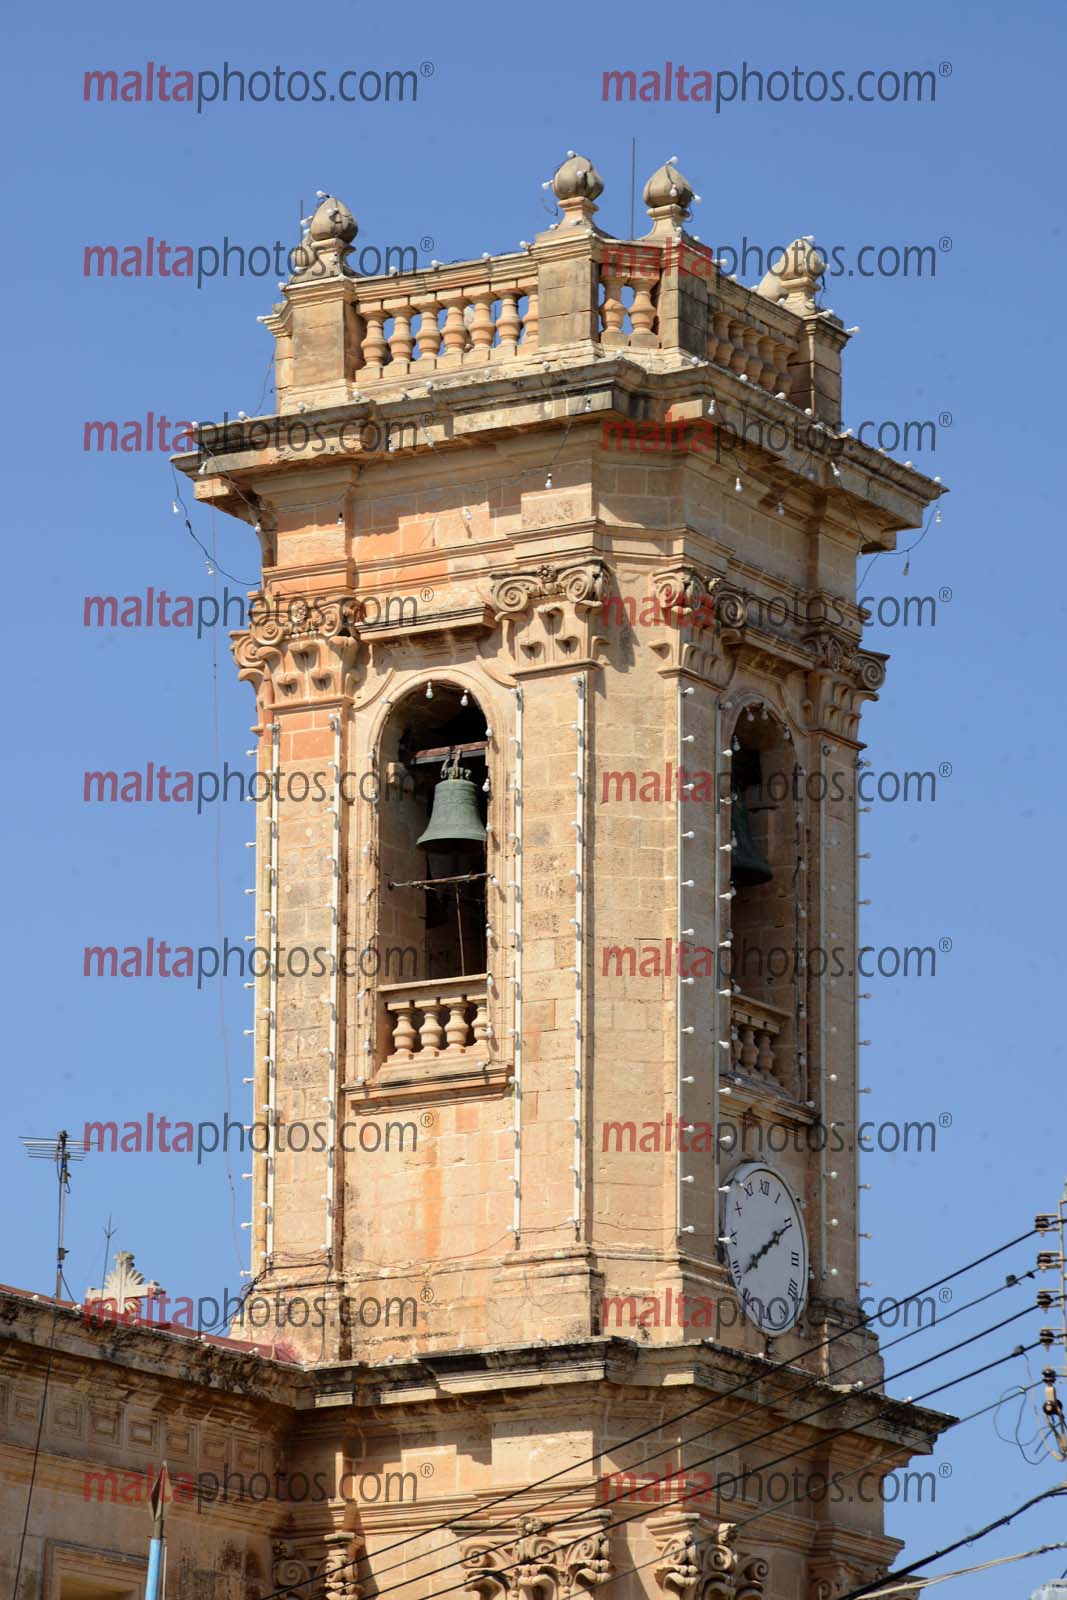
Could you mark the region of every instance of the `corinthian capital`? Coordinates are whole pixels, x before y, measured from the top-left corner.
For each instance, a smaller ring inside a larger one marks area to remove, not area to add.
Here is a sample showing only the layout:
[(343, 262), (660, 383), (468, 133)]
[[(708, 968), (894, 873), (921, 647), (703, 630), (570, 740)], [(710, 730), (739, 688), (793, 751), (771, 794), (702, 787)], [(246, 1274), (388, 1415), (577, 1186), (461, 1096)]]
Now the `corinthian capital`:
[(607, 1534), (600, 1528), (590, 1529), (570, 1540), (553, 1538), (549, 1524), (534, 1518), (520, 1518), (514, 1540), (503, 1547), (491, 1536), (468, 1541), (461, 1547), (461, 1562), (468, 1578), (463, 1588), (485, 1600), (566, 1600), (610, 1579), (612, 1572)]
[(248, 630), (231, 635), (232, 649), (240, 679), (253, 682), (261, 710), (338, 701), (351, 695), (355, 688), (355, 669), (359, 652), (358, 603), (351, 595), (317, 596), (267, 596), (259, 594), (250, 601)]
[(653, 1570), (657, 1582), (666, 1595), (676, 1600), (760, 1600), (768, 1568), (762, 1560), (743, 1556), (736, 1549), (736, 1528), (733, 1524), (709, 1522), (698, 1514), (676, 1511), (650, 1522), (649, 1528), (661, 1545), (660, 1557)]

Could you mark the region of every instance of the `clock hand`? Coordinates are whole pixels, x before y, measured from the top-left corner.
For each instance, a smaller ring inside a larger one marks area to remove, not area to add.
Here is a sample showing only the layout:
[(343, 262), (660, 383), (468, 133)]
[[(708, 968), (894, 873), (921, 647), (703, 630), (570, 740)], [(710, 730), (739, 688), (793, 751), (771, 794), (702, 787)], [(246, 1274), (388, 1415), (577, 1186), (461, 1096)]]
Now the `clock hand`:
[(788, 1223), (777, 1230), (771, 1237), (758, 1251), (754, 1253), (745, 1270), (745, 1276), (778, 1241), (787, 1230)]

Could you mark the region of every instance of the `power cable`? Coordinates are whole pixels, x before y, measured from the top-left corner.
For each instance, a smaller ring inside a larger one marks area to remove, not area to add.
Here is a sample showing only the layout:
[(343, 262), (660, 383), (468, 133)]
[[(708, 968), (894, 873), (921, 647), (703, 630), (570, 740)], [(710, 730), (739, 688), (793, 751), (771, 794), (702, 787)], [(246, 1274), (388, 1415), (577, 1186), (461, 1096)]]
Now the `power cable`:
[[(620, 1472), (628, 1475), (634, 1473), (636, 1469), (661, 1456), (672, 1452), (676, 1448), (680, 1451), (686, 1447), (706, 1437), (708, 1430), (705, 1429), (685, 1440), (680, 1439), (674, 1444), (665, 1446), (631, 1463), (625, 1468), (620, 1468)], [(1023, 1282), (1025, 1278), (1034, 1276), (1036, 1268), (1022, 1278), (1009, 1277), (1005, 1283), (992, 1290), (957, 1308), (940, 1320), (946, 1321), (964, 1312), (1004, 1291), (1004, 1289), (1017, 1286)], [(566, 1499), (579, 1491), (572, 1489), (563, 1491), (538, 1505), (528, 1509), (527, 1514), (536, 1514), (562, 1499)], [(908, 1332), (889, 1342), (886, 1346), (882, 1347), (882, 1353), (907, 1339), (914, 1337), (919, 1333), (927, 1330), (921, 1326)], [(757, 1435), (750, 1439), (741, 1441), (737, 1448), (752, 1443), (782, 1431), (792, 1423), (781, 1425), (770, 1431), (770, 1435)], [(836, 1369), (837, 1372), (847, 1371), (851, 1367), (869, 1358), (866, 1352), (840, 1368)], [(814, 1379), (802, 1385), (795, 1393), (800, 1394), (814, 1386), (820, 1380)], [(396, 1563), (391, 1567), (384, 1569), (376, 1576), (380, 1577), (404, 1563)], [(481, 1532), (494, 1531), (494, 1524), (482, 1528)], [(839, 1399), (831, 1402), (831, 1406), (842, 1403)], [(498, 1523), (495, 1528), (503, 1528), (506, 1524)], [(616, 1450), (625, 1448), (625, 1443), (621, 1446), (615, 1446)], [(663, 1426), (670, 1426), (669, 1422)], [(1024, 1308), (1029, 1310), (1034, 1308)], [(929, 1359), (938, 1359), (934, 1357)]]
[(838, 1600), (860, 1600), (860, 1597), (872, 1596), (883, 1592), (883, 1586), (891, 1578), (907, 1577), (922, 1567), (976, 1541), (1009, 1524), (1025, 1511), (1048, 1499), (1067, 1494), (1067, 1485), (1059, 1485), (1028, 1500), (1011, 1512), (1006, 1514), (973, 1533), (918, 1560), (878, 1581), (850, 1591)]
[[(691, 1407), (680, 1413), (636, 1434), (614, 1446), (617, 1451), (674, 1425), (738, 1393), (753, 1383), (796, 1365), (798, 1361), (825, 1348), (867, 1324), (869, 1320), (864, 1316), (860, 1321), (849, 1325), (827, 1339), (801, 1351), (791, 1360), (768, 1364), (766, 1371), (744, 1380), (739, 1384)], [(598, 1451), (588, 1458), (559, 1469), (529, 1485), (524, 1485), (493, 1498), (475, 1512), (471, 1512), (408, 1536), (385, 1547), (375, 1554), (383, 1555), (434, 1532), (452, 1531), (462, 1523), (474, 1517), (480, 1517), (494, 1506), (505, 1503), (583, 1467), (591, 1465), (602, 1458), (606, 1451)], [(1022, 1242), (1039, 1230), (1035, 1227), (950, 1273), (941, 1277), (897, 1302), (896, 1306), (905, 1304), (908, 1299), (914, 1299), (941, 1285), (949, 1282)], [(316, 1581), (310, 1577), (276, 1594), (288, 1593)], [(261, 1600), (274, 1600), (274, 1595), (261, 1597)], [(895, 1308), (891, 1305), (882, 1312)]]
[(48, 1349), (48, 1359), (44, 1379), (40, 1413), (34, 1447), (23, 1523), (19, 1543), (17, 1562), (12, 1591), (12, 1600), (18, 1600), (19, 1586), (33, 1495), (39, 1461), (54, 1354), (59, 1308), (58, 1303), (53, 1306), (52, 1323)]
[[(1020, 1352), (1019, 1348), (1005, 1356), (999, 1358), (957, 1378), (937, 1386), (918, 1398), (927, 1399), (945, 1389), (953, 1387), (1008, 1361), (1016, 1358)], [(617, 1578), (631, 1575), (655, 1564), (663, 1558), (660, 1554), (649, 1560), (624, 1569), (612, 1575), (608, 1582), (613, 1582)], [(740, 1522), (730, 1523), (736, 1531), (746, 1526), (773, 1512), (778, 1513), (783, 1507), (777, 1506), (765, 1508)], [(962, 1419), (955, 1426), (988, 1412), (993, 1407), (987, 1406), (973, 1413), (969, 1417)], [(845, 1481), (850, 1477), (855, 1476), (857, 1472), (868, 1470), (865, 1464), (851, 1473), (839, 1475), (837, 1482)], [(693, 1497), (691, 1492), (677, 1497), (677, 1503), (681, 1504)], [(851, 1433), (852, 1429), (843, 1429), (829, 1437), (839, 1437)], [(798, 1496), (785, 1504), (795, 1504), (800, 1497)], [(643, 1510), (639, 1513), (635, 1513), (635, 1517), (646, 1514)], [(790, 1459), (789, 1455), (778, 1459), (783, 1460)], [(621, 1524), (614, 1523), (609, 1526), (613, 1528)], [(1027, 1348), (1035, 1348), (1039, 1341), (1035, 1341), (1035, 1345)], [(772, 1462), (764, 1464), (768, 1466), (776, 1464)], [(848, 1597), (841, 1597), (841, 1600), (848, 1600)], [(634, 1518), (628, 1518), (622, 1520), (629, 1521)], [(790, 1454), (803, 1453), (799, 1451)], [(496, 1569), (500, 1571), (508, 1569)]]
[[(867, 1385), (860, 1391), (853, 1390), (820, 1407), (797, 1418), (793, 1418), (761, 1434), (757, 1434), (742, 1442), (747, 1446), (763, 1441), (813, 1418), (848, 1401), (858, 1393), (866, 1393), (881, 1385)], [(887, 1381), (892, 1381), (911, 1372), (953, 1353), (957, 1350), (982, 1338), (1024, 1315), (1028, 1314), (1035, 1308), (1027, 1307), (1020, 1312), (951, 1347), (905, 1369), (900, 1373), (894, 1374)], [(979, 1375), (1004, 1362), (1014, 1358), (1023, 1347), (1018, 1346), (1016, 1350), (1001, 1358), (976, 1369), (962, 1377), (937, 1386), (916, 1398), (916, 1402), (939, 1392), (944, 1388), (953, 1387), (957, 1384)], [(553, 1533), (573, 1522), (588, 1518), (589, 1509), (586, 1505), (550, 1524), (544, 1531), (548, 1533)], [(602, 1531), (607, 1532), (626, 1525), (630, 1522), (647, 1515), (647, 1508), (641, 1506), (639, 1510), (609, 1523)], [(728, 1448), (698, 1459), (690, 1464), (687, 1471), (706, 1465), (730, 1453)], [(420, 1579), (432, 1578), (461, 1564), (461, 1557), (420, 1575)], [(376, 1589), (376, 1600), (382, 1600), (385, 1595), (405, 1586), (411, 1580), (405, 1579), (398, 1584)], [(466, 1587), (466, 1579), (445, 1589), (435, 1591), (435, 1600), (440, 1600), (440, 1596), (452, 1593)], [(779, 1458), (766, 1465), (775, 1465), (802, 1453), (811, 1446), (804, 1446)], [(506, 1540), (479, 1553), (484, 1556), (507, 1547), (511, 1540)], [(853, 1428), (845, 1427), (825, 1437), (829, 1439), (837, 1438), (853, 1432)], [(878, 1413), (879, 1417), (890, 1414), (894, 1405), (900, 1402), (893, 1402), (891, 1406)], [(693, 1498), (695, 1490), (678, 1497), (679, 1502)], [(506, 1568), (495, 1569), (496, 1575), (512, 1569)], [(583, 1489), (574, 1489), (569, 1494), (581, 1494)], [(1025, 1348), (1036, 1348), (1040, 1341), (1036, 1341), (1033, 1345)], [(272, 1596), (265, 1596), (260, 1600), (273, 1600)]]

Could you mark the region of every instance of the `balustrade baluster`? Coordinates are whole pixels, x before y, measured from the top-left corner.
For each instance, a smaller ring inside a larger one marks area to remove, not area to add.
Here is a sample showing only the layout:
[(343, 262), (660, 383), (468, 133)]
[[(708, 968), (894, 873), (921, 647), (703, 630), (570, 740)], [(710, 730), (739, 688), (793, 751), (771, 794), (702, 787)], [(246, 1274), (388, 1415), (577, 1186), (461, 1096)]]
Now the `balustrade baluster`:
[(539, 319), (537, 281), (528, 285), (527, 292), (528, 296), (527, 307), (523, 323), (523, 333), (522, 344), (524, 351), (528, 353), (537, 348)]
[(469, 1028), (466, 1016), (468, 1001), (465, 996), (455, 996), (446, 1001), (449, 1014), (445, 1030), (449, 1051), (459, 1051), (465, 1049), (469, 1040)]
[(746, 326), (744, 337), (744, 343), (746, 359), (743, 371), (752, 383), (758, 383), (762, 369), (762, 363), (757, 353), (759, 341), (759, 337), (755, 329)]
[(438, 1054), (443, 1047), (444, 1031), (440, 1018), (441, 1004), (436, 998), (418, 1001), (416, 1005), (423, 1011), (423, 1021), (419, 1030), (422, 1051), (432, 1055)]
[(468, 331), (463, 315), (465, 299), (461, 292), (442, 295), (442, 302), (447, 309), (447, 314), (444, 330), (444, 347), (446, 356), (462, 354), (466, 350), (468, 341)]
[(388, 342), (393, 361), (410, 362), (414, 344), (410, 325), (414, 309), (412, 305), (406, 304), (394, 309), (394, 330)]
[(603, 334), (609, 336), (622, 335), (626, 309), (621, 297), (624, 280), (613, 275), (604, 275), (605, 297), (600, 308), (603, 322)]
[(419, 299), (416, 303), (416, 308), (421, 314), (421, 320), (417, 335), (418, 350), (420, 359), (436, 357), (441, 346), (441, 335), (437, 320), (440, 305), (435, 297)]
[(655, 281), (635, 281), (634, 286), (634, 299), (630, 309), (630, 317), (633, 334), (637, 342), (646, 345), (653, 342), (652, 329), (655, 318), (655, 309), (652, 297), (652, 292), (655, 286)]
[(470, 292), (474, 308), (469, 330), (472, 349), (485, 351), (493, 344), (494, 328), (491, 306), (496, 292), (489, 288), (480, 288)]
[(389, 1011), (393, 1018), (392, 1029), (392, 1046), (390, 1054), (405, 1059), (411, 1059), (418, 1036), (414, 1024), (414, 1005), (410, 1002), (394, 1002), (389, 1006)]
[(497, 350), (504, 350), (513, 355), (521, 329), (521, 322), (518, 310), (519, 292), (517, 288), (501, 289), (501, 308), (497, 323), (497, 331), (499, 335)]

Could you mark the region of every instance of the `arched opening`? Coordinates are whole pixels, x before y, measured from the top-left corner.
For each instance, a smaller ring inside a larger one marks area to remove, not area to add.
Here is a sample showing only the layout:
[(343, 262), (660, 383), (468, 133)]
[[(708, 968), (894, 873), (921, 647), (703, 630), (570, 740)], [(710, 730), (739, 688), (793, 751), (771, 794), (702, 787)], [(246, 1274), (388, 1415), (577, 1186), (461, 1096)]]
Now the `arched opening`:
[(467, 689), (437, 680), (413, 690), (393, 709), (380, 743), (379, 892), (379, 1010), (386, 1062), (464, 1052), (487, 1041), (486, 1019), (488, 742), (486, 716)]
[(731, 925), (730, 972), (732, 983), (732, 1070), (739, 1076), (795, 1097), (799, 1091), (796, 1027), (798, 994), (802, 993), (805, 955), (803, 850), (798, 811), (796, 755), (787, 729), (758, 702), (741, 709), (731, 739)]

